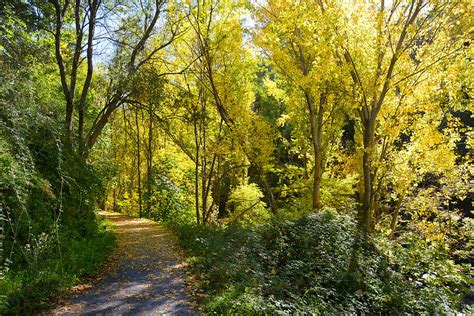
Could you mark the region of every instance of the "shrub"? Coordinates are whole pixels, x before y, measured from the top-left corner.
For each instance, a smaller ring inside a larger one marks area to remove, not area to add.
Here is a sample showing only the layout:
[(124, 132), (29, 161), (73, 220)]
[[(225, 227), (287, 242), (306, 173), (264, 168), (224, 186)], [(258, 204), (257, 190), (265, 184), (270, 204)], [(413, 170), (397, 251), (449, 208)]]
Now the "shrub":
[[(197, 286), (206, 292), (203, 302), (208, 312), (214, 313), (301, 314), (353, 312), (358, 313), (429, 313), (455, 311), (466, 288), (466, 281), (459, 266), (445, 260), (446, 256), (440, 249), (432, 249), (418, 239), (408, 238), (399, 246), (387, 247), (386, 243), (396, 243), (381, 236), (369, 241), (358, 239), (356, 226), (350, 216), (338, 215), (332, 211), (327, 210), (293, 221), (286, 221), (251, 227), (233, 225), (226, 227), (211, 226), (205, 227), (192, 224), (176, 226), (182, 245), (188, 253), (192, 270), (198, 275)], [(430, 280), (428, 274), (436, 272), (439, 278)], [(389, 253), (389, 249), (396, 249), (395, 253)]]
[(95, 170), (81, 159), (64, 140), (63, 132), (64, 99), (57, 87), (54, 63), (45, 62), (50, 57), (42, 45), (42, 39), (25, 30), (26, 25), (7, 13), (2, 19), (2, 30), (5, 26), (9, 31), (0, 38), (0, 136), (0, 314), (18, 314), (31, 313), (47, 296), (73, 284), (83, 275), (92, 272), (113, 245), (108, 234), (99, 226), (94, 213), (98, 197), (102, 192), (101, 182)]
[[(79, 283), (82, 277), (95, 272), (99, 264), (104, 260), (115, 245), (114, 236), (105, 230), (105, 225), (101, 224), (98, 232), (93, 237), (78, 239), (71, 239), (67, 232), (61, 231), (58, 236), (54, 236), (43, 234), (36, 245), (32, 245), (30, 249), (36, 253), (29, 265), (23, 268), (19, 268), (15, 266), (0, 279), (0, 314), (31, 314), (46, 306), (48, 297)], [(47, 241), (52, 238), (54, 242)]]
[(261, 223), (266, 221), (270, 218), (270, 214), (266, 209), (266, 204), (261, 200), (264, 195), (255, 183), (251, 183), (249, 184), (242, 184), (236, 187), (230, 194), (230, 198), (228, 202), (234, 204), (233, 212), (230, 221), (236, 221), (238, 220), (244, 223)]
[(144, 195), (145, 203), (150, 203), (150, 211), (145, 214), (146, 217), (159, 221), (168, 221), (172, 219), (175, 219), (180, 216), (185, 208), (180, 188), (178, 187), (164, 175), (157, 173), (153, 173), (151, 178), (147, 179), (151, 184), (153, 191), (149, 193), (147, 191)]

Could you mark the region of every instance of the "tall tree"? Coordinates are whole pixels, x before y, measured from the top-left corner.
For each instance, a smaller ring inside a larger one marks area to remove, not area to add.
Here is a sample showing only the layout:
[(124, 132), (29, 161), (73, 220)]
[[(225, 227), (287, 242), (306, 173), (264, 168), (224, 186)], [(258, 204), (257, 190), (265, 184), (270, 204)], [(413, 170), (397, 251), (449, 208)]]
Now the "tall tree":
[[(160, 0), (141, 2), (105, 3), (101, 0), (86, 1), (76, 0), (72, 3), (68, 0), (48, 0), (55, 12), (55, 20), (53, 28), (56, 61), (58, 65), (63, 92), (66, 102), (66, 134), (70, 142), (74, 127), (74, 109), (78, 110), (78, 121), (77, 134), (78, 144), (77, 151), (86, 158), (113, 112), (124, 103), (130, 97), (134, 79), (138, 71), (160, 51), (166, 48), (174, 39), (178, 32), (179, 20), (172, 20), (173, 10), (169, 9), (165, 15), (167, 2)], [(115, 68), (108, 71), (107, 92), (101, 103), (102, 109), (98, 111), (87, 131), (85, 119), (87, 100), (94, 78), (94, 51), (102, 40), (111, 43), (116, 47), (117, 54), (114, 61), (111, 65)], [(85, 78), (79, 83), (81, 67), (85, 59), (87, 64)], [(123, 24), (115, 30), (117, 22)], [(100, 34), (98, 35), (98, 25), (100, 25)], [(66, 47), (72, 47), (71, 53)], [(72, 43), (65, 45), (72, 38)], [(164, 21), (159, 22), (160, 18)]]
[(263, 6), (256, 9), (261, 29), (256, 37), (256, 41), (264, 51), (274, 69), (284, 80), (287, 92), (288, 114), (293, 117), (294, 122), (304, 116), (305, 123), (300, 125), (303, 129), (302, 134), (305, 140), (309, 139), (313, 161), (312, 208), (318, 211), (321, 207), (321, 182), (327, 158), (327, 152), (332, 133), (340, 128), (336, 119), (342, 115), (343, 104), (341, 96), (344, 92), (344, 82), (337, 61), (333, 56), (333, 49), (339, 39), (334, 33), (334, 29), (337, 22), (335, 16), (326, 15), (317, 2), (311, 1), (303, 1), (296, 3), (284, 0), (273, 0), (268, 2)]
[(380, 122), (387, 120), (397, 120), (397, 109), (404, 106), (406, 93), (410, 94), (424, 81), (436, 64), (456, 56), (462, 48), (458, 37), (450, 38), (444, 32), (459, 13), (458, 9), (461, 5), (462, 1), (428, 1), (420, 0), (387, 2), (383, 0), (360, 3), (343, 3), (336, 5), (332, 3), (320, 3), (328, 15), (336, 11), (343, 13), (343, 23), (333, 31), (344, 35), (345, 39), (339, 50), (338, 56), (346, 64), (347, 74), (352, 78), (355, 101), (359, 104), (358, 114), (362, 131), (362, 167), (363, 181), (362, 206), (359, 218), (361, 228), (368, 233), (373, 225), (374, 211), (383, 177), (379, 173), (380, 162), (385, 161), (387, 150), (387, 136), (380, 128)]
[(231, 136), (232, 140), (237, 146), (257, 173), (272, 210), (276, 213), (278, 208), (274, 195), (266, 177), (266, 171), (270, 166), (271, 141), (271, 133), (266, 125), (250, 107), (254, 97), (252, 86), (252, 68), (255, 64), (250, 49), (245, 41), (242, 22), (239, 15), (244, 9), (244, 3), (239, 1), (198, 1), (196, 8), (190, 15), (188, 20), (193, 32), (196, 43), (195, 47), (199, 65), (200, 73), (198, 79), (209, 97)]

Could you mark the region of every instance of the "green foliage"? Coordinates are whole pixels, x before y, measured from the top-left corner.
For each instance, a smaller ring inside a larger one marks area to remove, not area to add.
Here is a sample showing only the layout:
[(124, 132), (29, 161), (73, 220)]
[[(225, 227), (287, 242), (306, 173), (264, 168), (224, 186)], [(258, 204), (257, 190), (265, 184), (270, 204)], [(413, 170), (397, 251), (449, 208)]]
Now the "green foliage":
[(22, 270), (15, 267), (0, 280), (0, 314), (30, 314), (46, 307), (48, 297), (79, 283), (82, 277), (89, 275), (97, 270), (99, 264), (104, 260), (115, 245), (115, 238), (106, 230), (106, 226), (102, 223), (97, 233), (89, 238), (72, 239), (70, 234), (75, 232), (64, 230), (57, 231), (58, 235), (54, 235), (55, 232), (43, 233), (37, 237), (31, 246), (26, 248), (27, 255), (32, 259), (32, 263)]
[[(468, 1), (397, 1), (381, 6), (375, 1), (305, 1), (269, 0), (255, 7), (246, 1), (208, 1), (140, 3), (132, 0), (108, 8), (110, 3), (98, 2), (98, 19), (118, 26), (109, 39), (88, 38), (86, 30), (93, 25), (92, 2), (58, 3), (13, 0), (0, 4), (0, 306), (0, 313), (32, 313), (45, 297), (73, 284), (93, 271), (114, 244), (98, 223), (94, 212), (96, 205), (165, 222), (177, 230), (204, 295), (208, 313), (262, 314), (407, 313), (455, 313), (469, 283), (469, 261), (473, 253), (470, 201), (472, 147), (471, 54)], [(56, 48), (54, 10), (64, 14)], [(72, 112), (72, 121), (65, 123), (66, 107)], [(359, 220), (366, 234), (361, 236), (355, 222)], [(107, 20), (110, 8), (115, 21)]]
[[(177, 229), (184, 248), (188, 251), (191, 268), (198, 276), (198, 287), (207, 292), (203, 302), (208, 313), (245, 313), (272, 314), (291, 313), (338, 313), (342, 312), (367, 313), (417, 313), (452, 312), (456, 310), (460, 299), (466, 290), (466, 279), (462, 275), (460, 266), (446, 260), (447, 252), (429, 245), (413, 235), (407, 238), (403, 244), (395, 247), (387, 247), (387, 243), (395, 243), (383, 237), (367, 242), (358, 241), (356, 225), (350, 216), (338, 215), (331, 211), (324, 211), (292, 222), (288, 221), (245, 229), (237, 225), (226, 227), (205, 227), (194, 225), (178, 225)], [(431, 273), (437, 273), (438, 277), (430, 279)]]
[(262, 223), (268, 220), (271, 215), (266, 208), (266, 204), (261, 199), (263, 198), (263, 194), (259, 188), (254, 182), (249, 184), (242, 184), (236, 187), (230, 194), (230, 198), (228, 203), (233, 203), (234, 206), (230, 221), (235, 221), (239, 220), (248, 223)]
[(429, 242), (412, 231), (402, 235), (398, 241), (386, 239), (379, 236), (376, 241), (377, 246), (387, 258), (391, 265), (391, 278), (388, 284), (390, 286), (392, 301), (388, 301), (382, 296), (377, 298), (384, 302), (393, 305), (392, 309), (397, 308), (411, 313), (418, 314), (425, 312), (453, 313), (458, 309), (460, 300), (469, 290), (469, 265), (460, 265), (451, 260), (448, 252), (444, 250), (442, 246)]
[(17, 314), (32, 313), (50, 295), (77, 283), (80, 277), (92, 272), (105, 257), (113, 245), (110, 235), (98, 226), (94, 212), (98, 198), (103, 192), (101, 182), (94, 169), (83, 161), (71, 147), (63, 135), (62, 115), (63, 99), (56, 86), (55, 67), (47, 51), (49, 44), (35, 34), (26, 32), (26, 25), (6, 10), (1, 16), (3, 24), (8, 30), (0, 39), (0, 237), (0, 314)]
[(152, 177), (146, 180), (151, 182), (150, 186), (154, 189), (149, 193), (147, 192), (144, 197), (146, 202), (144, 203), (150, 203), (151, 206), (150, 211), (145, 213), (145, 217), (158, 221), (166, 221), (175, 220), (182, 215), (185, 209), (185, 205), (182, 198), (181, 190), (165, 176), (154, 172)]

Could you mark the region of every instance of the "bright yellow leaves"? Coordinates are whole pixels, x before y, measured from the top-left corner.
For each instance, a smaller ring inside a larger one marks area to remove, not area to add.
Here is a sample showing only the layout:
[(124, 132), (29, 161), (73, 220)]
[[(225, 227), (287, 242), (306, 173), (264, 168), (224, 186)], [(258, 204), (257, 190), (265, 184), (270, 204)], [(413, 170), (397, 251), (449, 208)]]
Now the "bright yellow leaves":
[(280, 101), (288, 101), (284, 90), (279, 88), (278, 87), (275, 81), (272, 80), (267, 77), (266, 76), (263, 80), (263, 84), (266, 89), (267, 94), (274, 97), (276, 99)]

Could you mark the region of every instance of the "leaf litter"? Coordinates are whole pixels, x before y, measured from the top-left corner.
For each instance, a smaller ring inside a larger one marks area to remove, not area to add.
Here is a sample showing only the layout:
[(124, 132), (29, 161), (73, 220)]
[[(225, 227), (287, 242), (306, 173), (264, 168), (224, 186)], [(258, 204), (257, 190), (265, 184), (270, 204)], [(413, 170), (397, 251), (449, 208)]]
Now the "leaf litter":
[(75, 315), (79, 314), (88, 315), (161, 315), (165, 314), (180, 315), (196, 315), (196, 309), (186, 294), (186, 265), (179, 247), (177, 237), (158, 223), (144, 219), (140, 219), (112, 212), (98, 213), (112, 223), (114, 232), (117, 238), (117, 249), (107, 260), (102, 270), (87, 283), (74, 287), (64, 298), (60, 298), (56, 308), (50, 311), (47, 315)]

